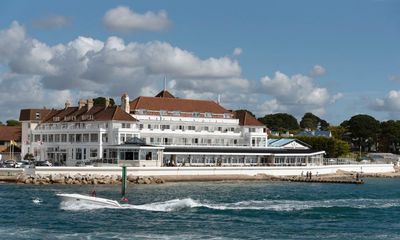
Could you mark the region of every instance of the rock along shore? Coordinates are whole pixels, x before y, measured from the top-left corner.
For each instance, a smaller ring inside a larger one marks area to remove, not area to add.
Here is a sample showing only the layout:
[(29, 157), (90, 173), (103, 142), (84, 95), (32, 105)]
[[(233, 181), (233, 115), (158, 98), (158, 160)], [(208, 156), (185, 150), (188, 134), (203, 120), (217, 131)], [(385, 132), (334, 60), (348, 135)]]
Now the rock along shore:
[[(23, 173), (18, 175), (14, 177), (14, 181), (9, 181), (24, 184), (44, 185), (51, 184), (56, 184), (79, 185), (96, 185), (117, 184), (121, 184), (122, 180), (121, 176), (115, 175), (84, 175), (78, 174), (74, 175), (64, 174), (42, 175), (38, 174), (32, 175), (28, 175)], [(127, 178), (127, 182), (133, 184), (160, 184), (165, 183), (163, 179), (155, 177), (143, 177), (128, 175)]]

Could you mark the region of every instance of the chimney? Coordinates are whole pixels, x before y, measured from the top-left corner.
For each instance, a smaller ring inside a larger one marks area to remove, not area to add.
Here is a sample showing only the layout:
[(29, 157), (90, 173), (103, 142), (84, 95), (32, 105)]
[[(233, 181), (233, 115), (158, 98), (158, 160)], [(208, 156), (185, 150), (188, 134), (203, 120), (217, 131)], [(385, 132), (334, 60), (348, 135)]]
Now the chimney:
[(110, 100), (107, 96), (105, 99), (105, 107), (109, 107), (110, 103)]
[(80, 109), (86, 105), (86, 101), (82, 99), (80, 99), (78, 103), (78, 109)]
[(71, 105), (70, 101), (68, 99), (65, 103), (65, 109), (69, 108)]
[(88, 111), (93, 107), (94, 103), (93, 98), (92, 100), (91, 98), (87, 100)]
[(130, 110), (129, 97), (127, 93), (124, 93), (121, 97), (121, 107), (125, 112), (129, 114), (130, 112)]

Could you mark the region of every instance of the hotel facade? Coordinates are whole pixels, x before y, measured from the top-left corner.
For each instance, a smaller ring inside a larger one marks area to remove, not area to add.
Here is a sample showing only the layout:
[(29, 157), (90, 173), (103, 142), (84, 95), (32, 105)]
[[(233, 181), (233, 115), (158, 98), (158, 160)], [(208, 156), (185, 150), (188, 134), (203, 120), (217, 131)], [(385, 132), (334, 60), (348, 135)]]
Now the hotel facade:
[(268, 139), (266, 126), (246, 111), (229, 111), (216, 102), (208, 100), (183, 99), (174, 97), (170, 92), (164, 90), (153, 97), (140, 96), (131, 101), (126, 93), (121, 96), (121, 106), (111, 106), (108, 99), (102, 104), (94, 104), (92, 99), (80, 100), (77, 106), (73, 106), (67, 101), (63, 109), (22, 109), (20, 113), (20, 120), (22, 124), (22, 158), (28, 154), (33, 155), (35, 159), (48, 160), (54, 164), (70, 166), (89, 164), (98, 166), (111, 165), (123, 165), (141, 167), (178, 166), (294, 166), (317, 165), (322, 164), (324, 151), (313, 151), (308, 145), (293, 139)]

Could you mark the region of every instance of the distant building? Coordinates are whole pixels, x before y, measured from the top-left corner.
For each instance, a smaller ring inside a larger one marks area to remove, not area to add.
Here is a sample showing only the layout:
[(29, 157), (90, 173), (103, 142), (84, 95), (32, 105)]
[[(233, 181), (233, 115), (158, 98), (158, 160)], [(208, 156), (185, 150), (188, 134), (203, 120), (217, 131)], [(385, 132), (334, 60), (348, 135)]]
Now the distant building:
[(328, 138), (332, 137), (332, 135), (330, 131), (316, 130), (306, 130), (302, 132), (301, 132), (295, 136), (309, 136), (324, 137), (328, 137)]
[(0, 153), (2, 156), (2, 160), (9, 159), (19, 160), (20, 159), (20, 155), (21, 149), (20, 151), (21, 141), (21, 134), (22, 134), (20, 126), (0, 126)]

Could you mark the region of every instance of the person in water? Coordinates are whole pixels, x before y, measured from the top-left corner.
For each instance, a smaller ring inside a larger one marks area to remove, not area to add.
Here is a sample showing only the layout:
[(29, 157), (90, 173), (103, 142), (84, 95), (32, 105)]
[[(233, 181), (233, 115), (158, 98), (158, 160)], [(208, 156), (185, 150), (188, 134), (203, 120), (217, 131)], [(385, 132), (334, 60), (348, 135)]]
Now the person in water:
[(94, 189), (91, 194), (93, 196), (91, 197), (96, 197), (96, 191)]

